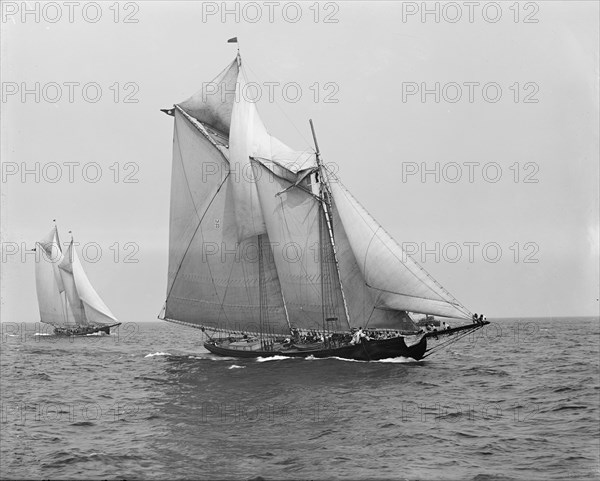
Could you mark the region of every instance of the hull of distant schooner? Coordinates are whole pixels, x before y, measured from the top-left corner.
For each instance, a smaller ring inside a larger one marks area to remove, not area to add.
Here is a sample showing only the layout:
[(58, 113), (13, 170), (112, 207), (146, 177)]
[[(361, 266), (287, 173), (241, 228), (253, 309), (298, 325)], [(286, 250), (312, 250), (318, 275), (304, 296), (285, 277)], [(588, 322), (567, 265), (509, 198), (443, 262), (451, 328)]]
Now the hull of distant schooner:
[(122, 323), (114, 323), (116, 324), (100, 326), (70, 327), (54, 326), (53, 334), (57, 336), (86, 336), (97, 335), (99, 336), (110, 335), (110, 329), (118, 326)]

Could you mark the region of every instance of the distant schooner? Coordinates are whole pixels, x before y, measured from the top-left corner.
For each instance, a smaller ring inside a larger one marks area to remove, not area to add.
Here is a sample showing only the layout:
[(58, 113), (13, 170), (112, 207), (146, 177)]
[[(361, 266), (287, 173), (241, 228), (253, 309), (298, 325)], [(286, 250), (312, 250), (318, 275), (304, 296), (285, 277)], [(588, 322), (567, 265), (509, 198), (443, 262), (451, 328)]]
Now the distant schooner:
[[(187, 100), (162, 111), (174, 117), (174, 128), (167, 297), (160, 319), (202, 329), (210, 337), (203, 345), (211, 352), (223, 356), (250, 357), (281, 355), (293, 357), (337, 357), (367, 361), (402, 356), (418, 360), (430, 354), (426, 340), (457, 333), (451, 342), (488, 323), (474, 320), (475, 316), (407, 255), (322, 162), (311, 120), (316, 151), (295, 151), (267, 132), (254, 103), (244, 98), (247, 81), (239, 51), (235, 59), (215, 79)], [(473, 321), (444, 331), (429, 332), (418, 328), (410, 313)]]
[(36, 248), (39, 252), (36, 258), (36, 285), (41, 321), (54, 327), (54, 334), (72, 336), (76, 335), (103, 334), (110, 334), (110, 328), (120, 324), (92, 286), (84, 271), (75, 249), (73, 238), (64, 254), (61, 247), (56, 224), (48, 235), (36, 243)]

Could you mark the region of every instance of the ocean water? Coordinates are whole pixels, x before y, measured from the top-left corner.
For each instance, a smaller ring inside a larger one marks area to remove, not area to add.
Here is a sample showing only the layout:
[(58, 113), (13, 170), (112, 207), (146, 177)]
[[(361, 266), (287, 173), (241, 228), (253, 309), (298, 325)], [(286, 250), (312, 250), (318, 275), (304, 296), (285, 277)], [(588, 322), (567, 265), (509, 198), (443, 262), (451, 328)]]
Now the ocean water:
[(261, 479), (539, 480), (599, 480), (600, 423), (599, 318), (555, 318), (551, 319), (498, 320), (477, 333), (418, 363), (404, 358), (372, 363), (327, 359), (274, 359), (244, 360), (215, 357), (204, 350), (200, 331), (162, 322), (126, 323), (111, 337), (58, 338), (46, 335), (44, 324), (2, 323), (1, 358), (1, 477), (5, 479)]

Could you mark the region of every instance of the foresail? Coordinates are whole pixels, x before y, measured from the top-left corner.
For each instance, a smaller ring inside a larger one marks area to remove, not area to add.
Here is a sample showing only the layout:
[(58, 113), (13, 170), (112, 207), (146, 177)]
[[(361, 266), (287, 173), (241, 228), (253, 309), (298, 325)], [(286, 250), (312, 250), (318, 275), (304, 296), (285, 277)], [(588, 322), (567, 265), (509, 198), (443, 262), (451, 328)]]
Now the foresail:
[(64, 289), (58, 272), (57, 265), (60, 261), (62, 257), (55, 228), (54, 227), (48, 236), (36, 243), (36, 247), (37, 253), (35, 270), (37, 295), (41, 321), (56, 326), (61, 326), (67, 324), (66, 312), (65, 307), (61, 293)]
[[(324, 298), (321, 279), (321, 255), (330, 249), (321, 249), (323, 228), (320, 224), (322, 215), (319, 202), (310, 191), (305, 180), (302, 187), (294, 186), (297, 176), (278, 168), (279, 176), (267, 167), (268, 161), (255, 159), (253, 165), (257, 187), (270, 241), (273, 255), (291, 327), (321, 330), (324, 324)], [(340, 326), (347, 327), (338, 279), (336, 273), (334, 278), (326, 279), (331, 292), (325, 306), (331, 303), (336, 314), (331, 317), (340, 320)], [(333, 259), (329, 257), (323, 261), (334, 263)], [(327, 271), (335, 274), (335, 266)]]
[(349, 244), (365, 284), (374, 294), (375, 306), (379, 308), (437, 315), (447, 317), (470, 319), (471, 313), (463, 306), (406, 254), (400, 246), (371, 216), (342, 185), (338, 179), (330, 178), (330, 186), (339, 217), (344, 227)]
[(58, 266), (59, 267), (61, 279), (64, 287), (66, 299), (70, 309), (70, 313), (75, 324), (79, 326), (89, 326), (83, 303), (79, 295), (73, 273), (73, 257), (74, 247), (72, 241), (64, 254)]
[[(258, 237), (254, 236), (239, 242), (235, 209), (234, 187), (240, 176), (230, 169), (227, 150), (218, 148), (191, 120), (176, 110), (171, 188), (169, 270), (165, 318), (192, 325), (232, 331), (258, 332), (260, 323), (259, 272)], [(267, 291), (269, 319), (279, 319), (275, 333), (289, 333), (279, 282), (272, 258), (267, 256), (264, 261), (263, 286)]]

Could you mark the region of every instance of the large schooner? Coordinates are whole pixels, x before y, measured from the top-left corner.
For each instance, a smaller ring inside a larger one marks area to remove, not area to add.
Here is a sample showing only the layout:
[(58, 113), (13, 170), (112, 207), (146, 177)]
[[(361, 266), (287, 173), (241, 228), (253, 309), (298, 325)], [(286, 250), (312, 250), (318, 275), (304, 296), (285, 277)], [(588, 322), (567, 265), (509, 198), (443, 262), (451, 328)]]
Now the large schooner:
[(92, 286), (84, 271), (74, 246), (73, 237), (65, 253), (62, 250), (56, 224), (48, 235), (36, 243), (36, 286), (41, 322), (54, 326), (54, 334), (67, 336), (101, 334), (110, 334), (110, 328), (120, 324)]
[[(293, 357), (336, 357), (367, 361), (402, 356), (418, 360), (430, 355), (426, 340), (453, 335), (452, 342), (488, 323), (476, 317), (403, 251), (400, 245), (367, 212), (322, 161), (311, 120), (310, 124), (316, 150), (295, 151), (267, 132), (254, 103), (243, 96), (248, 83), (239, 51), (235, 59), (213, 80), (188, 99), (162, 111), (174, 117), (173, 159), (172, 164), (168, 278), (166, 302), (158, 318), (200, 329), (209, 337), (204, 348), (217, 355), (240, 357), (288, 356)], [(423, 314), (471, 321), (461, 326), (438, 332), (418, 328), (410, 315)]]

